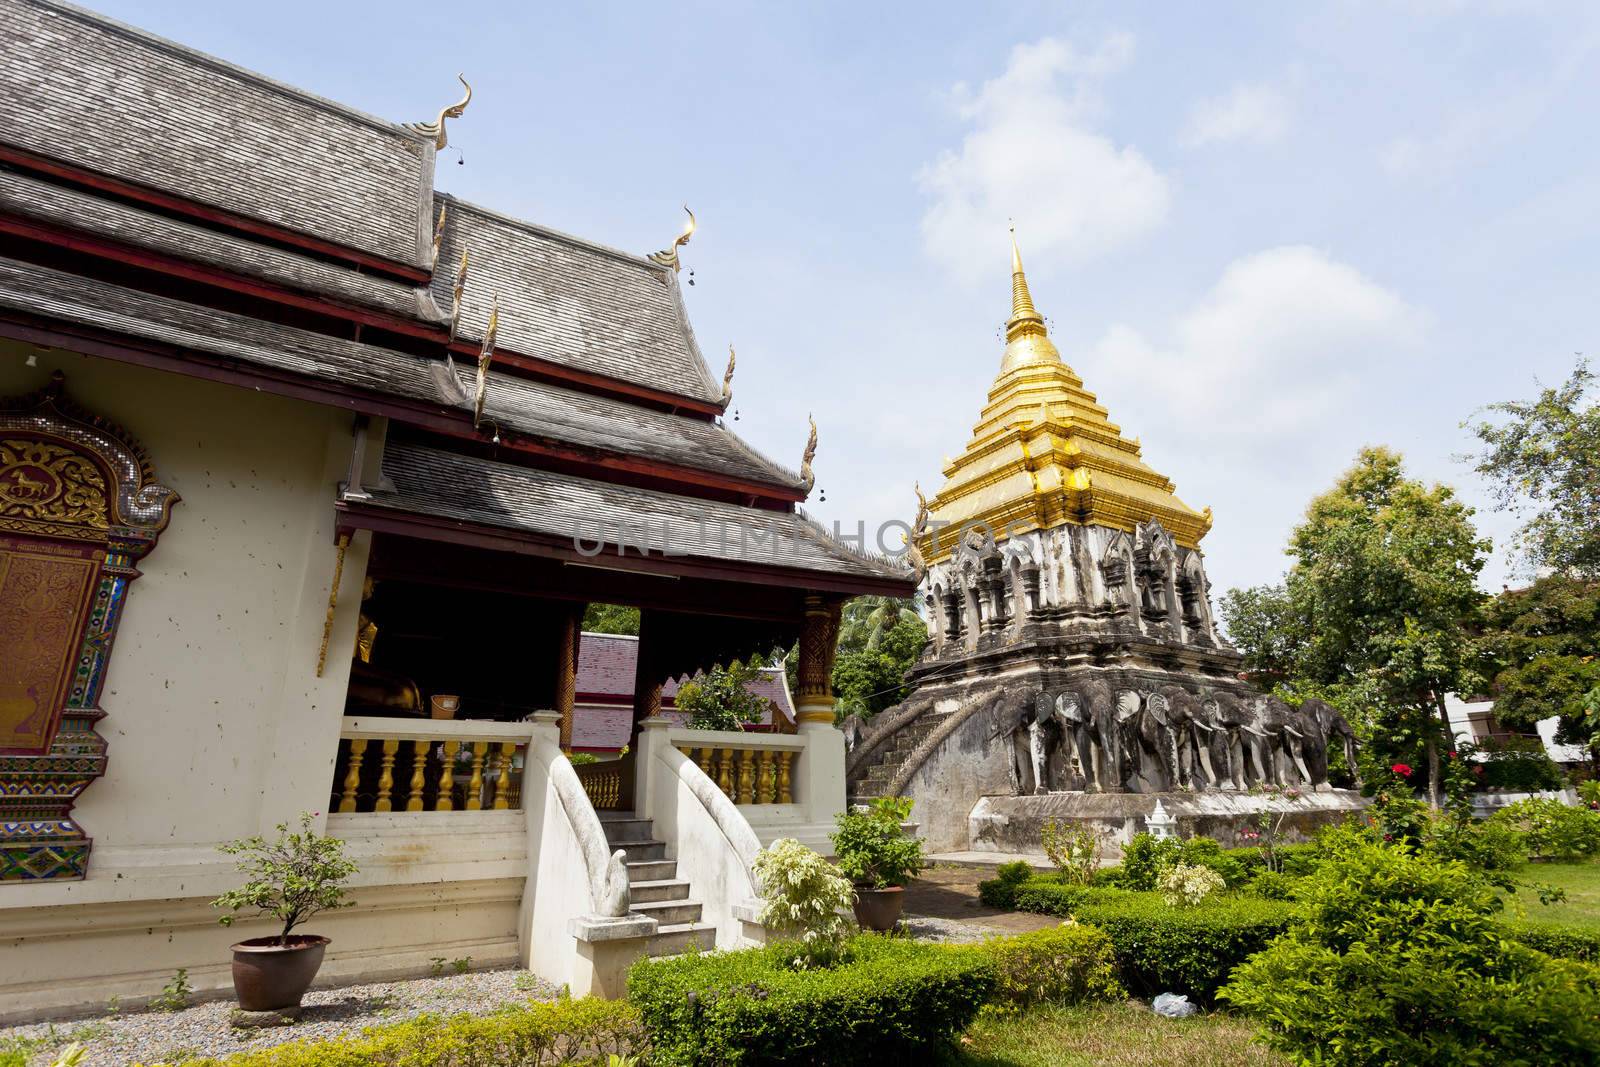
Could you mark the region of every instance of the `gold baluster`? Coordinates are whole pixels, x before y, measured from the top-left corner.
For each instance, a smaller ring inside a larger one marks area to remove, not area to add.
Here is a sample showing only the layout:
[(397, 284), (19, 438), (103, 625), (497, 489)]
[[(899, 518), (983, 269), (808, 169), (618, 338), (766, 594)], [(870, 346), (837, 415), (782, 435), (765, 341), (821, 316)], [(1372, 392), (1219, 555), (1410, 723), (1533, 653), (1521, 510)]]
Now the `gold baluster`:
[(499, 810), (510, 809), (509, 798), (511, 783), (512, 756), (516, 746), (513, 742), (505, 742), (500, 745), (500, 755), (498, 765), (498, 772), (494, 785), (493, 808)]
[(776, 799), (776, 781), (771, 750), (767, 749), (760, 750), (756, 794), (756, 803), (761, 804), (773, 803)]
[(700, 768), (709, 778), (712, 773), (712, 764), (713, 750), (704, 747), (697, 750), (697, 761)]
[(733, 752), (732, 748), (724, 748), (720, 750), (717, 780), (720, 788), (731, 800), (735, 794), (733, 776), (733, 769), (734, 763)]
[(791, 772), (794, 755), (793, 751), (784, 751), (779, 754), (780, 761), (778, 783), (778, 803), (787, 804), (793, 803)]
[(394, 786), (393, 767), (399, 747), (399, 739), (388, 738), (382, 741), (381, 771), (378, 787), (378, 793), (374, 811), (387, 812), (392, 811), (392, 795)]
[(343, 789), (338, 809), (342, 813), (356, 812), (357, 793), (359, 786), (361, 768), (367, 743), (366, 739), (350, 739), (349, 746), (347, 772), (343, 780)]
[(443, 755), (443, 765), (439, 781), (434, 810), (441, 811), (453, 810), (454, 763), (461, 742), (452, 740), (444, 742), (442, 747)]
[(432, 743), (424, 739), (414, 739), (412, 744), (413, 752), (413, 767), (409, 785), (409, 794), (405, 806), (405, 811), (423, 811), (423, 794), (425, 787), (426, 760)]
[(755, 751), (750, 749), (743, 749), (740, 759), (738, 793), (736, 803), (744, 805), (752, 804), (754, 798), (755, 772)]
[(478, 810), (482, 809), (483, 766), (488, 746), (487, 742), (471, 742), (471, 773), (468, 786), (466, 806), (466, 810)]

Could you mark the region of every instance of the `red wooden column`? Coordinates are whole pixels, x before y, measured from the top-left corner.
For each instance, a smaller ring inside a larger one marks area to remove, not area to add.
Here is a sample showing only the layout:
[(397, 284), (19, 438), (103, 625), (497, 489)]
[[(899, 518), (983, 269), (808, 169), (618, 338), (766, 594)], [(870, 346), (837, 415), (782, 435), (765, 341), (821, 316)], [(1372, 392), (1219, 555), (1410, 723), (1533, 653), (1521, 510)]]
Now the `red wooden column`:
[(560, 715), (559, 742), (563, 752), (571, 752), (573, 729), (573, 717), (576, 689), (576, 677), (581, 637), (581, 628), (585, 605), (578, 604), (569, 608), (567, 616), (563, 619), (558, 639), (556, 674), (555, 709)]
[(830, 684), (840, 623), (842, 599), (809, 594), (805, 599), (805, 617), (799, 642), (798, 689), (796, 696), (796, 722), (801, 725), (812, 723), (833, 726), (835, 701)]

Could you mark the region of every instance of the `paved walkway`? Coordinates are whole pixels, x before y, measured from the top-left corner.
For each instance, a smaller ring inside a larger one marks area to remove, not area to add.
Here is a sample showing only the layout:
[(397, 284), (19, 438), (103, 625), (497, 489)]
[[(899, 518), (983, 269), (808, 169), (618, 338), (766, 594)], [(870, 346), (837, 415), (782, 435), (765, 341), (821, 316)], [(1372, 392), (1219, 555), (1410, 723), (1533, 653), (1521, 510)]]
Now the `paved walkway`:
[(906, 887), (904, 909), (906, 915), (946, 920), (995, 932), (1016, 933), (1057, 926), (1061, 920), (1052, 917), (992, 908), (983, 904), (978, 895), (978, 882), (995, 877), (991, 869), (950, 865), (935, 865)]

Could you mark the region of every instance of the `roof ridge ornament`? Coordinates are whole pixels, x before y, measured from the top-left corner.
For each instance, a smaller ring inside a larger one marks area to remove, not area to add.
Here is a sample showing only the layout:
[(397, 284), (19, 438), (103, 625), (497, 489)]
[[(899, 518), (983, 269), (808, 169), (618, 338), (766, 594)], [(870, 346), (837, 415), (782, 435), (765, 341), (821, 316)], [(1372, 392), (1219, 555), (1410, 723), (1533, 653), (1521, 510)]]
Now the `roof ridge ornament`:
[(1036, 333), (1045, 334), (1044, 319), (1033, 303), (1022, 262), (1013, 224), (1010, 228), (1012, 251), (1012, 275), (1013, 297), (1012, 314), (1006, 325), (1006, 333), (1008, 341), (1025, 334)]
[(446, 120), (450, 118), (460, 118), (473, 96), (472, 87), (466, 81), (463, 74), (458, 73), (458, 79), (466, 90), (464, 97), (459, 101), (442, 109), (434, 121), (427, 123), (403, 123), (404, 127), (426, 136), (433, 137), (436, 150), (443, 150), (448, 144), (446, 125)]
[(685, 203), (682, 207), (688, 216), (688, 220), (683, 230), (672, 242), (669, 248), (650, 254), (647, 258), (651, 261), (665, 267), (670, 267), (675, 273), (681, 269), (678, 249), (689, 242), (697, 226), (695, 216)]
[(449, 333), (449, 343), (453, 343), (456, 339), (463, 307), (463, 296), (469, 261), (469, 253), (467, 248), (463, 247), (453, 287), (453, 297)]
[(731, 383), (733, 378), (736, 364), (736, 356), (734, 347), (730, 342), (729, 347), (729, 357), (723, 380), (720, 401), (721, 406), (725, 409), (731, 401), (732, 393)]
[[(498, 294), (493, 295), (491, 311), (477, 363), (477, 372), (474, 399), (474, 429), (479, 428), (484, 420), (483, 413), (486, 396), (488, 377), (488, 370), (493, 357), (498, 325)], [(495, 436), (497, 442), (499, 437), (497, 428)]]
[(802, 458), (800, 476), (807, 495), (815, 485), (815, 478), (812, 467), (812, 462), (815, 456), (818, 442), (818, 433), (814, 418), (808, 413), (808, 421), (810, 425), (809, 437)]
[(441, 248), (448, 212), (448, 202), (441, 205), (432, 240), (429, 273), (436, 269)]

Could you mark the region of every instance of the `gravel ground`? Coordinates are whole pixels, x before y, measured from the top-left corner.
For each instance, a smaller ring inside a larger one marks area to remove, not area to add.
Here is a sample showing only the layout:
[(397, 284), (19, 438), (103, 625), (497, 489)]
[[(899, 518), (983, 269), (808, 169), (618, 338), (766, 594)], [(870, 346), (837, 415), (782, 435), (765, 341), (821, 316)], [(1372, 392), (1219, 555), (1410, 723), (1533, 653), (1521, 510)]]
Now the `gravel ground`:
[(228, 1025), (233, 1000), (215, 1000), (173, 1013), (146, 1012), (110, 1015), (90, 1020), (0, 1028), (0, 1052), (19, 1047), (30, 1052), (29, 1067), (51, 1064), (60, 1048), (73, 1041), (82, 1041), (88, 1049), (82, 1067), (125, 1067), (129, 1064), (172, 1062), (203, 1055), (222, 1055), (247, 1049), (259, 1049), (296, 1040), (352, 1034), (374, 1024), (399, 1021), (426, 1013), (486, 1012), (505, 1005), (536, 999), (553, 999), (559, 990), (523, 970), (496, 970), (311, 991), (303, 1000), (304, 1012), (296, 1025), (258, 1030), (237, 1030)]
[(1012, 932), (1000, 927), (990, 926), (959, 920), (938, 917), (905, 915), (900, 922), (900, 928), (914, 938), (932, 942), (967, 943), (980, 941), (989, 936), (1003, 935)]

